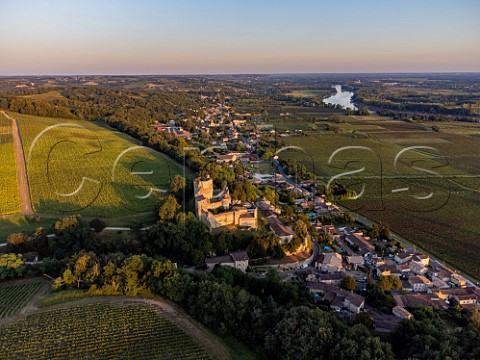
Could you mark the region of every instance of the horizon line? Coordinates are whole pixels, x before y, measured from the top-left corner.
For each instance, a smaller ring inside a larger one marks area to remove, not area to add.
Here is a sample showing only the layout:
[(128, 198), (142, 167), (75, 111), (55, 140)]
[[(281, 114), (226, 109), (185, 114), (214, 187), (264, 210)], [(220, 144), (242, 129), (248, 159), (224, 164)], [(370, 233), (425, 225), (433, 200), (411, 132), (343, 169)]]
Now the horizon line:
[(267, 73), (269, 72), (261, 73), (250, 72), (226, 73), (137, 73), (102, 73), (94, 74), (96, 73), (82, 74), (77, 73), (65, 74), (16, 74), (10, 75), (0, 74), (0, 78), (31, 77), (66, 77), (89, 76), (115, 76), (119, 77), (124, 76), (225, 76), (248, 75), (315, 75), (373, 75), (396, 74), (400, 75), (405, 74), (480, 74), (480, 70), (475, 71), (409, 71), (387, 72), (383, 71), (379, 72), (305, 72), (277, 72)]

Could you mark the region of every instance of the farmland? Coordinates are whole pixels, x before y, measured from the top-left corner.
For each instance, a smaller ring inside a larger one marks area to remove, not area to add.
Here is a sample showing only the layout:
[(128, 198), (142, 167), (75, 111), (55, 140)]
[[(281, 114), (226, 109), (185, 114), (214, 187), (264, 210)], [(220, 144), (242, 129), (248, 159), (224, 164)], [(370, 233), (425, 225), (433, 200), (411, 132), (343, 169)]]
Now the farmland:
[(38, 291), (42, 285), (43, 282), (37, 281), (35, 282), (13, 283), (0, 286), (0, 319), (17, 314), (28, 302)]
[(92, 122), (59, 119), (12, 114), (19, 122), (27, 164), (31, 195), (35, 212), (43, 214), (55, 214), (78, 213), (82, 215), (107, 218), (151, 211), (156, 208), (163, 198), (162, 191), (167, 189), (172, 175), (184, 173), (181, 168), (163, 155), (150, 149), (142, 148), (130, 138), (111, 129)]
[[(285, 158), (293, 158), (314, 170), (321, 183), (325, 183), (334, 175), (364, 167), (364, 172), (338, 179), (340, 183), (351, 186), (359, 193), (362, 183), (366, 184), (365, 191), (361, 199), (342, 202), (345, 206), (377, 222), (388, 222), (392, 229), (423, 249), (476, 278), (480, 278), (478, 259), (480, 255), (480, 228), (478, 215), (480, 211), (480, 144), (475, 136), (480, 129), (480, 124), (444, 124), (440, 132), (424, 131), (429, 124), (414, 124), (374, 117), (365, 118), (353, 116), (347, 120), (351, 130), (335, 134), (331, 132), (320, 132), (306, 136), (295, 136), (283, 138), (287, 145), (301, 146), (309, 155), (297, 151), (284, 154)], [(393, 165), (396, 154), (408, 146), (433, 146), (437, 151), (417, 151), (405, 153), (397, 171)], [(328, 160), (332, 153), (342, 146), (366, 146), (374, 151), (353, 150), (337, 154), (329, 166)], [(415, 163), (420, 167), (432, 170), (448, 177), (442, 178), (435, 176), (426, 178), (426, 174), (411, 168)], [(376, 124), (378, 129), (363, 130), (365, 137), (357, 137), (356, 128)], [(425, 201), (413, 199), (411, 195), (427, 196), (432, 190), (435, 196)], [(391, 190), (410, 186), (409, 193), (395, 193)], [(380, 168), (384, 181), (380, 182)]]
[(17, 182), (17, 171), (16, 167), (14, 149), (11, 131), (12, 132), (11, 121), (0, 114), (0, 161), (1, 165), (0, 180), (0, 214), (8, 214), (18, 212), (20, 209), (20, 203)]
[(124, 305), (113, 304), (94, 303), (44, 311), (29, 315), (18, 323), (0, 326), (0, 357), (6, 359), (22, 358), (37, 359), (65, 359), (69, 358), (84, 359), (211, 359), (207, 352), (183, 331), (164, 317), (157, 309), (152, 306), (133, 303)]

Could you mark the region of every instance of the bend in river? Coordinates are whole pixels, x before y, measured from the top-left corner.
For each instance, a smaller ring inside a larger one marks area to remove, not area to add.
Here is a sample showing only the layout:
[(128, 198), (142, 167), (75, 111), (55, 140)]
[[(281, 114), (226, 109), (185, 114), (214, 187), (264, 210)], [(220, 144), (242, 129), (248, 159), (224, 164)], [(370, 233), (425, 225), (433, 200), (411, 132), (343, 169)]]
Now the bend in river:
[(335, 85), (334, 88), (336, 89), (337, 93), (334, 95), (324, 99), (323, 100), (324, 103), (336, 105), (340, 105), (345, 109), (349, 108), (353, 110), (357, 110), (356, 106), (351, 102), (352, 96), (353, 98), (354, 93), (349, 91), (342, 91), (342, 86), (340, 85)]

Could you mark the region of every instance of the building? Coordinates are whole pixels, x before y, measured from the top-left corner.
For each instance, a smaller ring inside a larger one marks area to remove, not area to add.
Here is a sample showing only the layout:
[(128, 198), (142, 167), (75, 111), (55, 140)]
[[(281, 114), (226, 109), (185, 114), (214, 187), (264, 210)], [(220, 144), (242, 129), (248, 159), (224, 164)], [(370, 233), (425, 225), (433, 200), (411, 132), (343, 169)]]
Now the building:
[(413, 255), (411, 253), (407, 252), (402, 252), (404, 253), (397, 253), (394, 258), (395, 262), (398, 264), (403, 264), (407, 263), (411, 260)]
[(269, 211), (268, 214), (267, 219), (269, 223), (269, 227), (281, 240), (281, 245), (289, 243), (293, 238), (294, 238), (295, 234), (294, 232), (283, 224), (278, 217), (273, 211)]
[(451, 282), (456, 286), (461, 288), (465, 288), (467, 285), (466, 280), (462, 277), (459, 275), (455, 273), (454, 272), (451, 276)]
[(247, 255), (246, 251), (237, 251), (233, 252), (228, 253), (230, 254), (218, 256), (206, 259), (205, 262), (210, 271), (217, 265), (228, 266), (233, 267), (242, 271), (245, 272), (248, 267), (249, 261), (248, 255)]
[(334, 273), (339, 272), (343, 270), (342, 260), (342, 256), (335, 252), (331, 252), (333, 253), (324, 253), (322, 257), (319, 257), (321, 261), (317, 261), (315, 265), (316, 268), (319, 269), (324, 272), (330, 273)]
[(258, 221), (257, 208), (252, 205), (253, 209), (248, 209), (244, 206), (238, 205), (232, 205), (232, 200), (230, 196), (228, 188), (214, 197), (214, 191), (213, 180), (209, 178), (206, 179), (196, 178), (194, 182), (195, 210), (197, 218), (208, 226), (210, 230), (224, 226), (234, 226), (257, 229)]
[(412, 261), (409, 264), (410, 271), (414, 274), (417, 275), (425, 275), (428, 271), (428, 269), (424, 266), (422, 262)]
[(416, 276), (411, 276), (408, 281), (412, 287), (414, 292), (427, 292), (427, 291), (431, 286), (432, 288), (432, 283), (429, 279), (422, 275), (414, 275)]
[(363, 296), (347, 291), (336, 286), (318, 282), (307, 282), (307, 288), (314, 297), (315, 301), (322, 300), (327, 301), (332, 309), (336, 311), (341, 311), (342, 309), (346, 309), (351, 312), (357, 314), (363, 310), (365, 303), (365, 299)]
[(357, 256), (348, 256), (347, 259), (347, 263), (352, 266), (353, 269), (356, 270), (359, 268), (357, 267), (361, 267), (365, 265), (365, 261), (363, 257), (361, 256), (355, 255)]
[(392, 312), (394, 315), (402, 319), (410, 319), (414, 316), (411, 313), (404, 308), (400, 306), (396, 305), (398, 306), (393, 307)]
[(364, 255), (370, 252), (374, 252), (374, 245), (369, 242), (366, 238), (361, 235), (357, 233), (356, 233), (346, 236), (345, 240), (350, 246), (354, 247), (358, 247), (358, 252), (362, 255)]

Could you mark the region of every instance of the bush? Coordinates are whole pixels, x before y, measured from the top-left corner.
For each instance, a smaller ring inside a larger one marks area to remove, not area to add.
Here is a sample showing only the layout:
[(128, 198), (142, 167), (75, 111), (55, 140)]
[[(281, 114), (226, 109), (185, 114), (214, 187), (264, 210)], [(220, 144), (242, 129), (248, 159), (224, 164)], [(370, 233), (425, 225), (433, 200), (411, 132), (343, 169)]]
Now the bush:
[(89, 226), (94, 229), (96, 233), (100, 233), (106, 226), (105, 222), (100, 219), (96, 218), (89, 222)]

